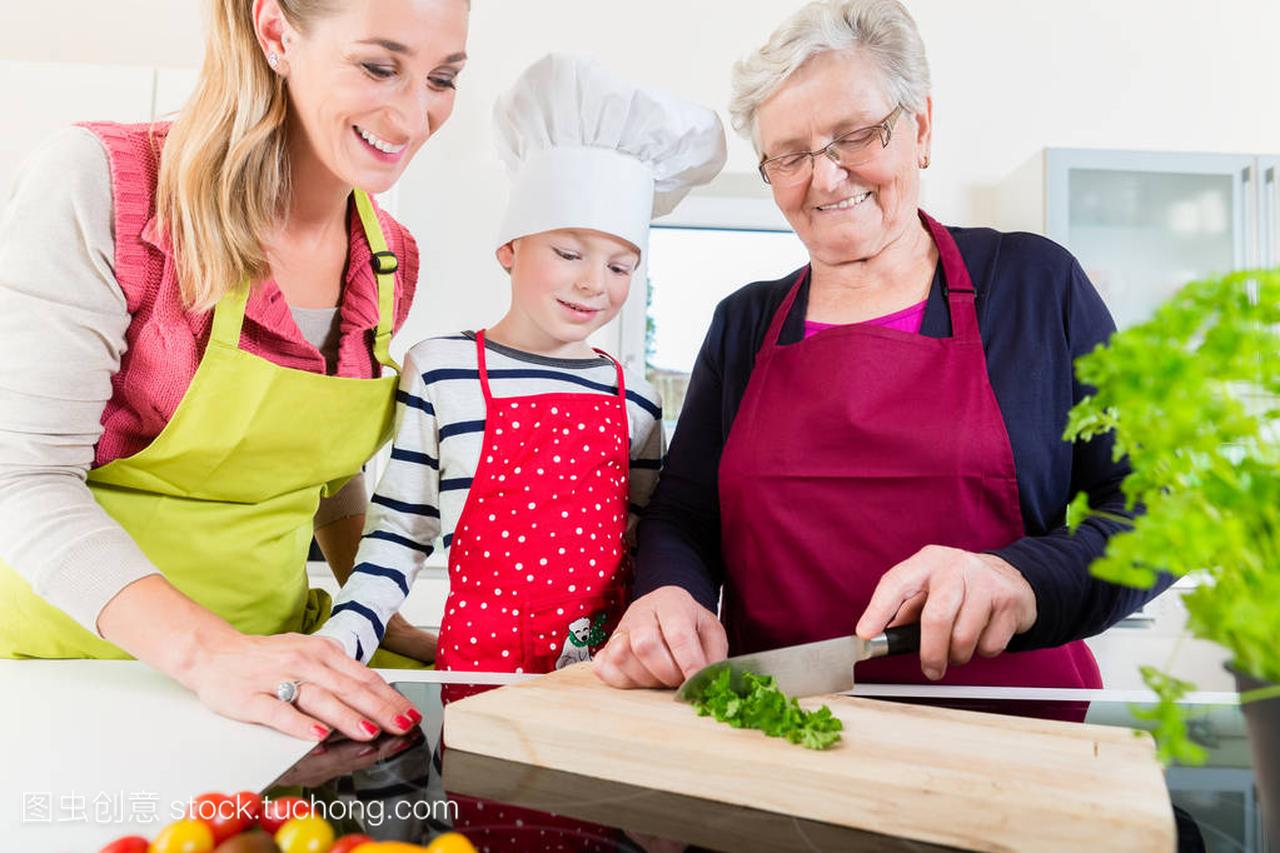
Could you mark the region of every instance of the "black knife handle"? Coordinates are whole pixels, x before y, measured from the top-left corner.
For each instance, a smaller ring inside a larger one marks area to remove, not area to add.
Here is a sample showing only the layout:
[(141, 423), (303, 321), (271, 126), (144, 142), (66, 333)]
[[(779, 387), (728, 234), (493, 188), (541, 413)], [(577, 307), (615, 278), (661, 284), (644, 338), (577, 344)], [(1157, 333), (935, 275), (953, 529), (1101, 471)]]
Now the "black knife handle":
[(886, 656), (919, 652), (920, 646), (920, 623), (913, 623), (889, 628), (884, 633), (887, 643)]

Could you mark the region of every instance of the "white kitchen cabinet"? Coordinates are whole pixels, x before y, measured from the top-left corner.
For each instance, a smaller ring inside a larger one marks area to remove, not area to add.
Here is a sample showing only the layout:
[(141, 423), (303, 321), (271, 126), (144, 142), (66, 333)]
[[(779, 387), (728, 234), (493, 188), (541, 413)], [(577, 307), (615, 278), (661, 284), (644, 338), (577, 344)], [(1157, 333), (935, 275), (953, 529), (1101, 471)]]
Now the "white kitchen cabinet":
[(1147, 319), (1155, 308), (1189, 280), (1255, 266), (1280, 264), (1280, 241), (1277, 237), (1277, 169), (1280, 157), (1248, 154), (1189, 153), (1047, 148), (1012, 176), (1002, 189), (998, 223), (1005, 229), (1041, 232), (1073, 252), (1106, 302), (1121, 329)]
[(1260, 238), (1259, 255), (1260, 264), (1265, 267), (1280, 267), (1280, 156), (1268, 156), (1258, 158), (1259, 186), (1258, 217)]

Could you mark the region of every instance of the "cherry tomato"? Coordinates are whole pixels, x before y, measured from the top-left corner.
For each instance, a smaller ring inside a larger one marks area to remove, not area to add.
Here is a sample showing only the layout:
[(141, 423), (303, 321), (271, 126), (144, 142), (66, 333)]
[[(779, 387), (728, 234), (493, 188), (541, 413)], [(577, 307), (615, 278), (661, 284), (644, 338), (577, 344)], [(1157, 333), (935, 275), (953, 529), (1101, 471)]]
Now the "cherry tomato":
[(281, 826), (275, 835), (275, 840), (283, 853), (328, 853), (334, 841), (334, 831), (327, 821), (315, 814), (291, 819)]
[(253, 829), (226, 840), (215, 849), (213, 853), (280, 853), (279, 848), (271, 836), (259, 829)]
[(433, 839), (426, 848), (426, 853), (476, 853), (476, 849), (473, 845), (463, 834), (456, 832), (447, 832)]
[(234, 795), (234, 797), (241, 813), (249, 817), (251, 823), (256, 824), (261, 815), (263, 803), (262, 797), (258, 794), (252, 791), (242, 791)]
[(330, 848), (329, 853), (352, 853), (357, 846), (373, 841), (368, 836), (359, 834), (349, 834), (338, 838), (332, 847)]
[(256, 821), (256, 816), (252, 817), (241, 807), (237, 799), (220, 793), (207, 793), (194, 798), (188, 808), (187, 818), (201, 821), (208, 825), (214, 837), (215, 845), (250, 828)]
[(163, 829), (149, 847), (149, 853), (209, 853), (213, 850), (214, 844), (212, 832), (206, 824), (198, 820), (184, 819), (170, 824)]
[(311, 814), (311, 808), (309, 802), (301, 797), (293, 796), (287, 796), (276, 799), (264, 800), (258, 825), (273, 836), (284, 823), (294, 818), (307, 816)]
[(147, 853), (148, 843), (146, 838), (134, 835), (119, 838), (102, 847), (99, 853)]

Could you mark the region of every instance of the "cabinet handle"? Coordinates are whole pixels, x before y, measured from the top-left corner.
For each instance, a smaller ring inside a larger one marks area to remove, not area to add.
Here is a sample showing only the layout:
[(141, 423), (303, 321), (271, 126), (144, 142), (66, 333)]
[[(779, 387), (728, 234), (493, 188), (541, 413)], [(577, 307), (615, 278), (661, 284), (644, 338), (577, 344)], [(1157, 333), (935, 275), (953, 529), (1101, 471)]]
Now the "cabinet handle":
[(1264, 267), (1280, 265), (1280, 253), (1277, 246), (1277, 230), (1280, 230), (1280, 224), (1277, 220), (1277, 166), (1270, 166), (1264, 170), (1260, 209), (1260, 230), (1263, 237), (1262, 258)]
[(1258, 199), (1254, 188), (1255, 178), (1254, 166), (1243, 167), (1240, 174), (1239, 220), (1242, 232), (1237, 245), (1242, 251), (1242, 268), (1248, 268), (1261, 263), (1260, 245), (1261, 237), (1258, 231), (1257, 210)]

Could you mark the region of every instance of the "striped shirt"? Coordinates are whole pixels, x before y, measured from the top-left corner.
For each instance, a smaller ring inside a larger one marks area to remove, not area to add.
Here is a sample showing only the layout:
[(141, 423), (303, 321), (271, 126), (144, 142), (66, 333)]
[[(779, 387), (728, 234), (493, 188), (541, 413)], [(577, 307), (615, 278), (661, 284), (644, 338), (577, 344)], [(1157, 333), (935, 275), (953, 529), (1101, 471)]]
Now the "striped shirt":
[[(423, 340), (406, 354), (397, 399), (396, 423), (390, 461), (372, 497), (353, 573), (334, 603), (332, 618), (316, 633), (338, 639), (351, 657), (367, 662), (381, 641), (388, 619), (399, 610), (438, 537), (443, 548), (449, 548), (480, 460), (487, 410), (480, 384), (474, 332)], [(491, 391), (495, 398), (566, 392), (617, 396), (617, 374), (613, 362), (603, 356), (584, 359), (547, 358), (486, 341), (486, 363)], [(665, 447), (661, 422), (661, 403), (653, 386), (630, 371), (624, 371), (630, 439), (630, 457), (628, 538), (655, 485)]]

